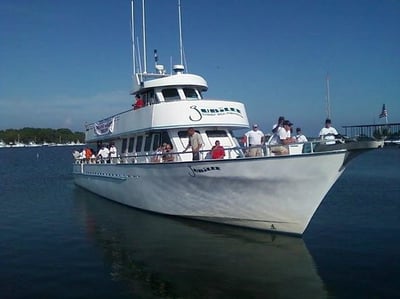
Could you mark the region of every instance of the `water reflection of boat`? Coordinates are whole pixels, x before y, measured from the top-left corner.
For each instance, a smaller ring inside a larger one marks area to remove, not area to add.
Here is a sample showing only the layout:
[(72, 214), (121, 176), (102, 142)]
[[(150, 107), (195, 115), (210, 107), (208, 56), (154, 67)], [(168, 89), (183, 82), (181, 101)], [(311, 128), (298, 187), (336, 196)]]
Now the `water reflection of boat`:
[(81, 211), (87, 228), (88, 234), (103, 251), (106, 264), (110, 264), (112, 279), (126, 283), (137, 293), (139, 289), (141, 295), (171, 298), (327, 298), (322, 279), (318, 276), (313, 260), (302, 239), (256, 231), (227, 227), (204, 222), (173, 218), (140, 212), (99, 198), (81, 189), (76, 189), (76, 203)]

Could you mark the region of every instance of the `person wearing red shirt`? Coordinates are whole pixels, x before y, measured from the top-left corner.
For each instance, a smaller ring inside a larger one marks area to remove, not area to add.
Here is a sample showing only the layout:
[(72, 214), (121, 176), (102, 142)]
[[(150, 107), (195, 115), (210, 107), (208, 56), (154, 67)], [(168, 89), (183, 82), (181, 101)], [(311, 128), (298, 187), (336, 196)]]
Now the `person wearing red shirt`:
[(218, 140), (217, 140), (211, 150), (211, 155), (212, 159), (223, 159), (225, 155), (225, 151), (223, 146), (220, 145), (220, 141)]
[(142, 98), (138, 95), (136, 95), (136, 101), (134, 105), (133, 104), (133, 109), (136, 110), (141, 108), (144, 107), (144, 102)]

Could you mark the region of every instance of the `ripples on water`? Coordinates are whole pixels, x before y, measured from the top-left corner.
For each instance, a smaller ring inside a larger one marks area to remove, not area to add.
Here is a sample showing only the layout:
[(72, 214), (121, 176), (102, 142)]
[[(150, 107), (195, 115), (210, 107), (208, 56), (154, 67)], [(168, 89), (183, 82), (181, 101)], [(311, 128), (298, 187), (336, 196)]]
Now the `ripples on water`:
[(322, 204), (305, 235), (302, 239), (150, 214), (110, 202), (74, 186), (71, 174), (72, 148), (66, 147), (0, 149), (0, 188), (0, 298), (368, 298), (388, 298), (398, 293), (400, 229), (399, 212), (400, 178), (398, 171), (400, 164), (400, 149), (390, 148), (366, 153), (353, 161)]

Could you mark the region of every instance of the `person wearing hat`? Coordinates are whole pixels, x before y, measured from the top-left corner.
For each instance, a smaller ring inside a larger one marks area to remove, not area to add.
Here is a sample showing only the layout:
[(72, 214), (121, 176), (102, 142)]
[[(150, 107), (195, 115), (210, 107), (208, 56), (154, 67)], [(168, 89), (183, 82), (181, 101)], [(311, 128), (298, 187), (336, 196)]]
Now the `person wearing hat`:
[(264, 133), (260, 130), (258, 129), (258, 125), (254, 123), (252, 130), (248, 131), (244, 136), (244, 142), (245, 146), (249, 147), (249, 156), (251, 157), (262, 156), (262, 147), (265, 141), (264, 138)]
[(274, 134), (278, 132), (279, 129), (283, 127), (283, 123), (285, 119), (284, 116), (280, 116), (278, 119), (277, 123), (273, 125), (272, 129), (272, 133), (274, 133)]
[(282, 155), (289, 154), (289, 149), (288, 145), (297, 142), (295, 138), (291, 137), (291, 127), (293, 124), (288, 120), (284, 120), (283, 123), (283, 129), (278, 130), (279, 139), (278, 140), (278, 145), (274, 146), (271, 147), (271, 151), (275, 154), (278, 155)]
[(297, 127), (299, 128), (296, 128), (296, 136), (295, 136), (297, 144), (298, 143), (303, 143), (308, 141), (305, 135), (302, 133), (301, 128)]
[(329, 145), (337, 143), (335, 141), (335, 139), (340, 136), (339, 135), (337, 131), (334, 127), (331, 126), (331, 121), (328, 117), (325, 122), (325, 126), (321, 129), (319, 135), (322, 141), (323, 140), (332, 140), (330, 141), (326, 141), (325, 144)]

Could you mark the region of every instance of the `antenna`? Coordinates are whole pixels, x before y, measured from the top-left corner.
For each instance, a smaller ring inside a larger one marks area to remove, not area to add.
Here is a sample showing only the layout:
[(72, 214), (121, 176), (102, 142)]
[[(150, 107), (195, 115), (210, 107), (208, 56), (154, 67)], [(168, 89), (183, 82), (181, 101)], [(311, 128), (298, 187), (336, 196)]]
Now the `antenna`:
[(135, 36), (134, 17), (134, 0), (131, 0), (131, 32), (132, 50), (132, 64), (133, 69), (132, 76), (133, 77), (136, 71), (136, 67), (135, 50), (135, 46), (136, 48), (135, 41)]
[(145, 0), (142, 0), (142, 20), (143, 38), (143, 53), (144, 59), (143, 57), (144, 63), (144, 73), (147, 73), (147, 65), (146, 44), (146, 35), (145, 18)]
[(154, 49), (154, 57), (155, 65), (157, 68), (158, 62), (158, 56), (157, 49)]
[(326, 82), (327, 93), (326, 97), (327, 101), (326, 106), (327, 104), (326, 110), (327, 108), (327, 118), (331, 119), (331, 115), (330, 98), (330, 78), (329, 73), (327, 73)]
[(178, 5), (179, 23), (179, 33), (180, 51), (180, 64), (183, 65), (183, 49), (182, 32), (182, 23), (181, 6), (181, 2), (182, 1), (178, 0)]
[[(136, 46), (139, 48), (137, 48), (138, 56), (137, 54), (139, 67), (139, 72), (142, 73), (142, 68), (141, 57), (140, 50), (139, 46)], [(137, 36), (137, 38), (137, 45), (140, 45), (139, 44), (139, 40)]]

